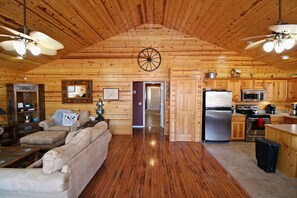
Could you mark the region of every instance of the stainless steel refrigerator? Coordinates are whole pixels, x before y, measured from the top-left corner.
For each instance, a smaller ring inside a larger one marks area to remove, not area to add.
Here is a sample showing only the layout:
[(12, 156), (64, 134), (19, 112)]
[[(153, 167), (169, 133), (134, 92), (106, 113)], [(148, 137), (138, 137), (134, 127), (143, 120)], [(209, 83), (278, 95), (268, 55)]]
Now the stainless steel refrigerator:
[(231, 141), (231, 118), (233, 110), (232, 105), (232, 92), (225, 90), (204, 90), (203, 95), (203, 141)]

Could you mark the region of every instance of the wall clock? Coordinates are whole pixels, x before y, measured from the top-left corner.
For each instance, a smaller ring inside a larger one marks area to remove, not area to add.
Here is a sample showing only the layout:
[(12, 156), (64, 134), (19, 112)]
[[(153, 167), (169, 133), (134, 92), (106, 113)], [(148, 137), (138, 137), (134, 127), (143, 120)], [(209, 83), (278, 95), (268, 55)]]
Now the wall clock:
[(161, 62), (161, 56), (159, 52), (156, 49), (152, 48), (145, 48), (139, 53), (138, 58), (138, 63), (141, 69), (142, 69), (149, 72), (154, 71), (160, 66)]

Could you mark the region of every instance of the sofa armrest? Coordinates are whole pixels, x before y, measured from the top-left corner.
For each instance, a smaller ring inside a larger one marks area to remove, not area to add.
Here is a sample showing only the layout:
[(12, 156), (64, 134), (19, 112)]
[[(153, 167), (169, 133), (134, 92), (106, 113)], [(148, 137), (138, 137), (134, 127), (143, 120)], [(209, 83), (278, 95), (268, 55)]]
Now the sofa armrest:
[(71, 131), (77, 131), (77, 130), (85, 125), (86, 125), (86, 123), (91, 119), (88, 117), (86, 117), (75, 121), (71, 127)]
[(39, 126), (43, 128), (45, 132), (46, 131), (49, 130), (50, 127), (55, 126), (55, 123), (53, 118), (51, 118), (40, 122), (39, 125)]
[(68, 174), (62, 173), (58, 171), (51, 174), (47, 174), (43, 173), (42, 168), (28, 168), (24, 169), (14, 168), (0, 168), (0, 191), (11, 191), (34, 192), (44, 192), (48, 193), (53, 192), (62, 192), (69, 188), (69, 178)]

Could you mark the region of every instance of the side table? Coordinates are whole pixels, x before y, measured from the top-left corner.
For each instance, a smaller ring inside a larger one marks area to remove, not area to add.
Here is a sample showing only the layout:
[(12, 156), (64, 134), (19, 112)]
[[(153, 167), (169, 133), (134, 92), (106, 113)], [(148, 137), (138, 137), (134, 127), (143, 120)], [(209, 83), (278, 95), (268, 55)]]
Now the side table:
[[(86, 123), (86, 127), (94, 127), (99, 121), (98, 120), (94, 120), (94, 121), (91, 120)], [(107, 122), (107, 126), (109, 129), (109, 119), (105, 119), (104, 121)]]

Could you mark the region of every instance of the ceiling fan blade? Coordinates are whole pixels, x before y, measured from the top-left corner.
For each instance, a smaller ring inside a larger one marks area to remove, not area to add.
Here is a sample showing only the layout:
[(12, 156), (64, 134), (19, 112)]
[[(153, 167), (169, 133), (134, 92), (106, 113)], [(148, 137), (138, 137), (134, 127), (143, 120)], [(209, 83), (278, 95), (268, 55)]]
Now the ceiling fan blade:
[(278, 32), (296, 33), (297, 33), (297, 24), (282, 24), (280, 25), (275, 25), (269, 26), (269, 28), (271, 31)]
[(9, 51), (15, 51), (15, 47), (14, 49), (13, 43), (16, 41), (12, 40), (7, 40), (9, 41), (4, 41), (0, 42), (0, 45), (4, 50)]
[(19, 37), (25, 38), (30, 40), (34, 40), (35, 39), (30, 36), (25, 34), (9, 28), (2, 26), (0, 26), (2, 28), (8, 31), (8, 32), (12, 32), (10, 33), (17, 35)]
[(241, 41), (245, 41), (259, 38), (267, 37), (268, 38), (273, 36), (276, 34), (272, 34), (268, 35), (262, 35), (249, 37), (242, 39), (241, 40)]
[(297, 40), (297, 34), (291, 34), (291, 37), (296, 40)]
[(258, 41), (254, 42), (253, 42), (249, 44), (245, 47), (245, 50), (247, 50), (257, 46), (258, 45), (265, 42), (267, 40), (265, 39), (261, 40)]
[(64, 48), (63, 44), (62, 44), (54, 39), (43, 33), (36, 31), (32, 31), (31, 33), (30, 31), (30, 36), (32, 36), (36, 41), (37, 39), (37, 43), (46, 48), (53, 50), (63, 49)]
[(57, 51), (55, 50), (49, 49), (42, 46), (38, 44), (36, 45), (40, 48), (41, 52), (39, 53), (46, 55), (53, 56), (57, 54)]
[(10, 35), (0, 34), (0, 37), (6, 37), (16, 39), (20, 38), (18, 36), (14, 36)]

